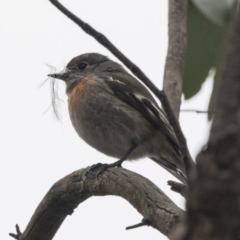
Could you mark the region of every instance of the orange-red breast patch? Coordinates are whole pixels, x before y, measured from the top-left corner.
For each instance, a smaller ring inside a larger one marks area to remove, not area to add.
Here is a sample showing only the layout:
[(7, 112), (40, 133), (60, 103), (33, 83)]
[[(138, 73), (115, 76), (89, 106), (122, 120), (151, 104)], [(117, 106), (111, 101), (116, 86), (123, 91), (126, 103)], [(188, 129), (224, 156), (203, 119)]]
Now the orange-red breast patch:
[(69, 86), (66, 91), (66, 92), (68, 96), (73, 94), (74, 95), (76, 94), (74, 93), (81, 92), (83, 90), (86, 83), (88, 79), (89, 78), (84, 77), (86, 78), (83, 78), (79, 81), (77, 81)]
[(74, 103), (79, 94), (84, 91), (84, 88), (88, 79), (86, 76), (85, 78), (84, 78), (79, 81), (77, 81), (71, 85), (67, 88), (66, 92), (68, 96), (68, 101), (69, 107), (73, 106)]

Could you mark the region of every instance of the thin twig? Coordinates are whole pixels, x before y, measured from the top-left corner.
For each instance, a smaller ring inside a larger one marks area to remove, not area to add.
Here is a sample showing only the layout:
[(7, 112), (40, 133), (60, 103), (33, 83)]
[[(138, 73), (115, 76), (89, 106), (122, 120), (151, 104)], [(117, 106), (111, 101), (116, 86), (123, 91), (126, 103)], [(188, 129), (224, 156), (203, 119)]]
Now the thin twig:
[(173, 181), (169, 180), (171, 181), (168, 181), (168, 185), (171, 186), (171, 190), (176, 192), (180, 194), (185, 198), (186, 198), (187, 192), (187, 186), (181, 183)]
[(9, 233), (9, 235), (15, 239), (19, 240), (21, 238), (22, 234), (20, 230), (20, 228), (18, 224), (17, 223), (15, 227), (16, 229), (16, 233), (18, 234)]
[(206, 111), (202, 110), (188, 109), (179, 110), (182, 112), (189, 112), (200, 113), (204, 113), (213, 114), (216, 112), (212, 110), (204, 110)]
[(126, 230), (129, 230), (137, 228), (144, 226), (150, 226), (150, 222), (144, 219), (143, 218), (142, 222), (128, 227), (126, 227)]
[(97, 31), (91, 26), (80, 19), (72, 13), (56, 0), (48, 0), (64, 14), (79, 26), (88, 34), (94, 38), (102, 45), (105, 47), (114, 55), (140, 80), (152, 91), (161, 102), (164, 109), (171, 125), (172, 125), (178, 139), (180, 145), (180, 149), (183, 155), (183, 159), (186, 169), (187, 174), (189, 175), (190, 169), (195, 165), (189, 153), (188, 148), (186, 144), (186, 140), (183, 134), (178, 121), (175, 116), (172, 110), (168, 100), (164, 92), (159, 90), (142, 71), (121, 52), (101, 33)]

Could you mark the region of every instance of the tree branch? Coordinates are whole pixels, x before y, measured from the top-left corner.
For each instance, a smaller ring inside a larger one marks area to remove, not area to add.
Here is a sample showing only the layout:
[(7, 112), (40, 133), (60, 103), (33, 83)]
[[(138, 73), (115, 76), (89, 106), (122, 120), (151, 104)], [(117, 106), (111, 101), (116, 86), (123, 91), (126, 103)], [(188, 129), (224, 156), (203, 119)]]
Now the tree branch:
[(184, 112), (193, 112), (198, 114), (203, 113), (213, 114), (216, 112), (213, 110), (203, 110), (189, 109), (183, 109), (179, 111)]
[(231, 33), (222, 74), (215, 115), (207, 148), (200, 153), (197, 158), (197, 172), (196, 179), (189, 185), (189, 193), (187, 207), (187, 221), (186, 226), (188, 226), (185, 234), (181, 239), (203, 239), (207, 240), (228, 239), (238, 239), (239, 235), (240, 217), (240, 207), (239, 203), (240, 189), (240, 101), (240, 33), (239, 29), (240, 23), (240, 13), (236, 12), (231, 29)]
[(27, 227), (20, 239), (23, 240), (30, 240), (34, 239), (43, 240), (51, 240), (65, 219), (67, 215), (71, 215), (77, 206), (84, 201), (93, 196), (100, 196), (113, 195), (120, 196), (127, 200), (132, 206), (136, 208), (139, 213), (142, 214), (146, 222), (151, 226), (157, 229), (168, 237), (170, 233), (182, 219), (184, 212), (179, 208), (157, 187), (149, 180), (137, 174), (122, 168), (113, 168), (104, 172), (97, 178), (98, 171), (88, 171), (90, 168), (86, 168), (74, 172), (55, 183), (38, 206)]
[(171, 186), (171, 190), (176, 192), (180, 194), (186, 199), (187, 195), (187, 188), (189, 188), (185, 185), (181, 183), (170, 180), (169, 182), (168, 180), (168, 185)]
[(187, 12), (187, 0), (169, 0), (169, 6), (168, 23), (169, 21), (168, 30), (168, 36), (169, 34), (168, 43), (168, 51), (166, 59), (163, 87), (163, 88), (168, 98), (173, 111), (176, 117), (178, 118), (181, 103), (182, 89), (183, 78), (185, 62), (186, 51), (187, 43), (187, 28), (186, 24)]
[(186, 140), (178, 122), (172, 110), (169, 102), (164, 91), (160, 91), (150, 80), (141, 70), (122, 53), (118, 49), (101, 33), (97, 31), (88, 24), (84, 22), (79, 18), (72, 13), (56, 0), (48, 0), (64, 14), (84, 30), (88, 34), (97, 40), (100, 44), (104, 46), (124, 64), (130, 71), (150, 89), (156, 96), (161, 102), (169, 121), (172, 126), (174, 130), (180, 145), (180, 149), (182, 153), (184, 162), (186, 169), (187, 174), (189, 175), (190, 170), (194, 167), (194, 163), (190, 155), (186, 142)]

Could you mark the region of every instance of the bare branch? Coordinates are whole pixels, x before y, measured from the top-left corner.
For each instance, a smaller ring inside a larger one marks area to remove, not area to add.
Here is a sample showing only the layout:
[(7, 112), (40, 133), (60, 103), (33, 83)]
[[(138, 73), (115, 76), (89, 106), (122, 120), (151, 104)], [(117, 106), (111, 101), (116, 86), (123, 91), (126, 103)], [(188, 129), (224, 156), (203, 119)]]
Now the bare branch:
[(50, 0), (50, 2), (85, 31), (86, 33), (95, 38), (98, 42), (104, 46), (113, 54), (137, 77), (152, 91), (161, 102), (169, 121), (173, 128), (178, 139), (180, 145), (180, 149), (183, 155), (183, 159), (186, 169), (187, 174), (189, 175), (190, 169), (194, 168), (194, 163), (190, 155), (186, 142), (184, 135), (180, 127), (179, 123), (174, 114), (164, 91), (160, 91), (150, 80), (141, 70), (122, 53), (118, 49), (101, 33), (97, 31), (88, 24), (84, 22), (79, 18), (72, 13), (56, 0)]
[(208, 113), (213, 114), (216, 112), (212, 110), (202, 110), (188, 109), (179, 110), (182, 112), (190, 112), (199, 113), (197, 114), (202, 113)]
[(22, 234), (18, 225), (17, 223), (15, 227), (16, 229), (16, 234), (13, 233), (9, 233), (9, 235), (15, 239), (19, 240), (21, 238)]
[(176, 192), (180, 194), (185, 198), (187, 197), (187, 186), (181, 183), (173, 181), (168, 181), (168, 185), (171, 186), (171, 190)]
[(126, 227), (126, 230), (129, 230), (137, 228), (144, 226), (149, 226), (150, 225), (148, 221), (144, 219), (141, 221), (142, 222), (128, 227)]
[(44, 198), (37, 208), (21, 238), (21, 240), (30, 240), (34, 239), (43, 240), (51, 240), (65, 219), (67, 215), (71, 215), (77, 206), (84, 201), (93, 196), (100, 196), (113, 195), (120, 196), (127, 200), (141, 214), (149, 225), (157, 229), (164, 234), (168, 236), (170, 233), (182, 219), (184, 212), (173, 203), (160, 189), (147, 179), (137, 174), (122, 168), (112, 168), (102, 173), (97, 180), (98, 171), (88, 172), (89, 168), (85, 168), (74, 172), (55, 183)]
[(197, 158), (197, 173), (195, 181), (189, 187), (189, 191), (187, 208), (188, 212), (187, 219), (187, 232), (182, 239), (186, 240), (191, 239), (203, 239), (207, 240), (228, 239), (238, 239), (240, 222), (240, 208), (239, 204), (240, 188), (240, 122), (240, 33), (239, 29), (240, 23), (240, 13), (236, 12), (232, 26), (230, 40), (228, 46), (226, 57), (221, 78), (221, 85), (219, 91), (215, 115), (207, 148), (200, 153)]
[(168, 29), (169, 40), (168, 41), (168, 51), (166, 59), (163, 87), (163, 88), (170, 102), (170, 104), (176, 117), (178, 118), (181, 103), (182, 89), (183, 77), (184, 71), (186, 50), (187, 44), (187, 28), (186, 24), (187, 12), (187, 0), (169, 0)]

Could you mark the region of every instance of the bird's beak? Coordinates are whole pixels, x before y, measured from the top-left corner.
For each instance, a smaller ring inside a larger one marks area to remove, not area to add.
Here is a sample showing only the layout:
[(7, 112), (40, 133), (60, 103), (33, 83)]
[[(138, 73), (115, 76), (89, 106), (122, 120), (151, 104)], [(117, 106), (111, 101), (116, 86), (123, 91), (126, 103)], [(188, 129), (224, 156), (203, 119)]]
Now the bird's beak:
[(59, 79), (61, 78), (61, 74), (49, 74), (46, 76)]
[(69, 74), (65, 72), (63, 73), (59, 73), (49, 74), (46, 76), (51, 77), (57, 79), (59, 79), (65, 81), (66, 81), (67, 77), (68, 79)]

